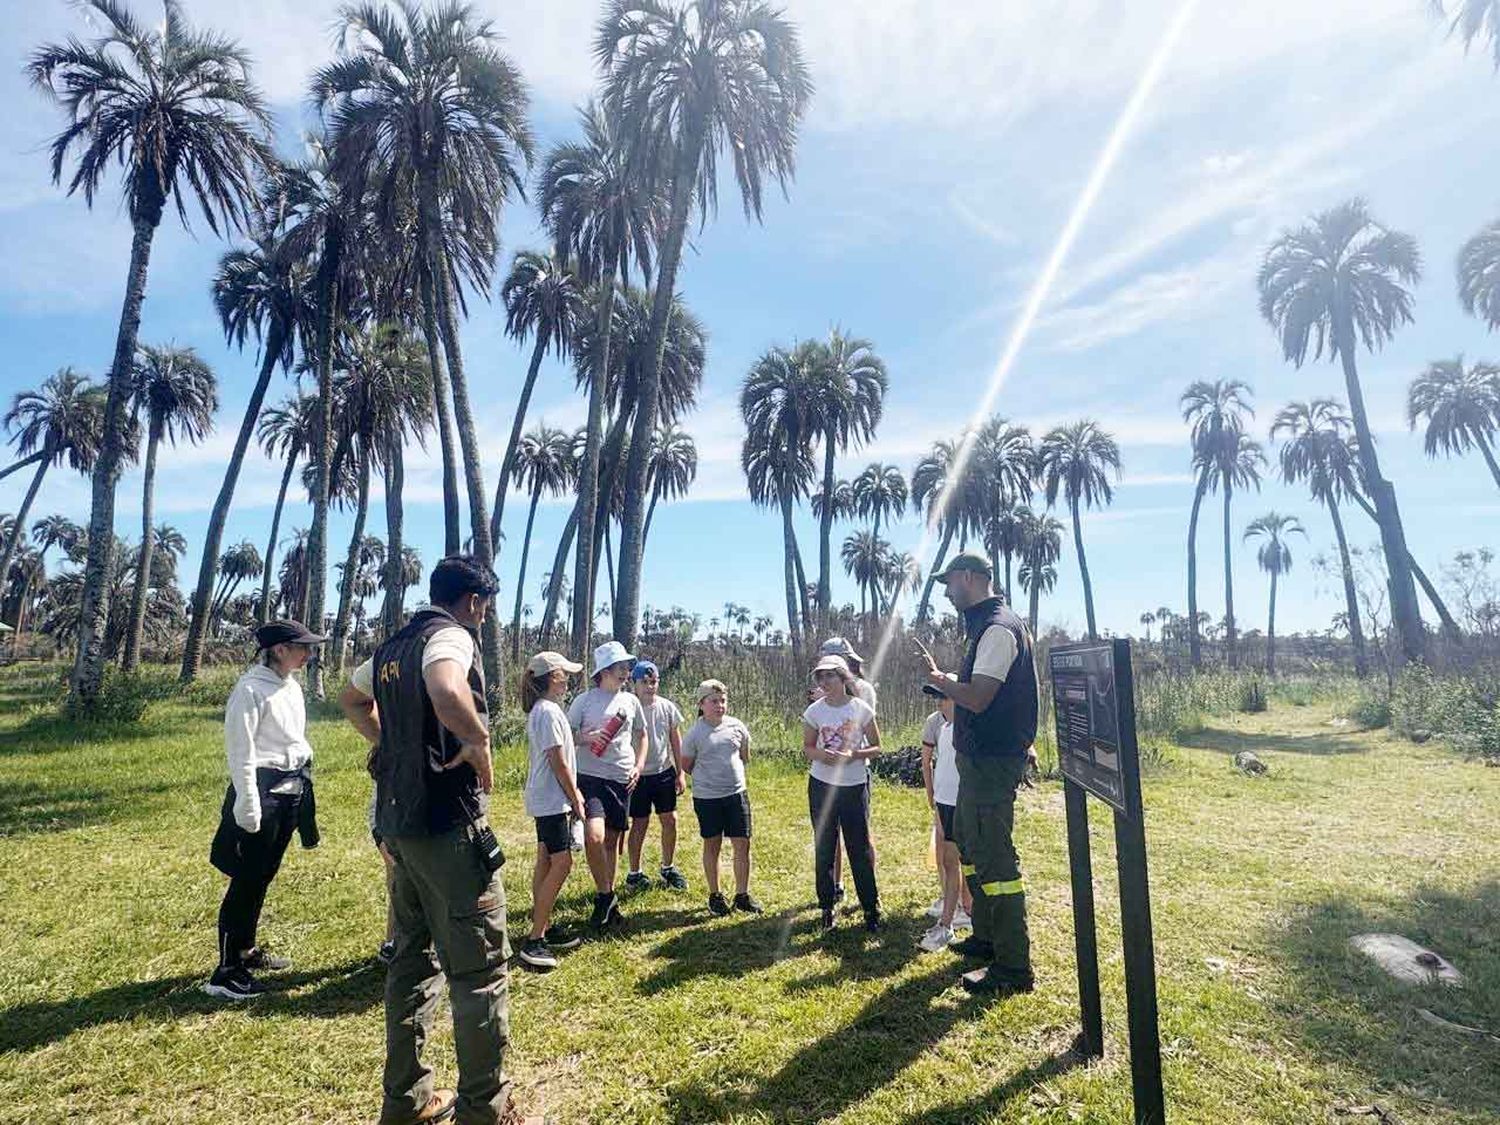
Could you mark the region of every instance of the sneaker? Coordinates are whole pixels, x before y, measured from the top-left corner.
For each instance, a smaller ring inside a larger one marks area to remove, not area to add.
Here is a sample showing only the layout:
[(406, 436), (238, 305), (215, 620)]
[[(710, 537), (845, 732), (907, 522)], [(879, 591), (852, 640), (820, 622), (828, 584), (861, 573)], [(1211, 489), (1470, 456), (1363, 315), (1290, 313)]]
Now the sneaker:
[(556, 956), (544, 939), (528, 937), (521, 945), (518, 951), (518, 955), (522, 962), (532, 968), (544, 971), (549, 971), (557, 967), (558, 961)]
[(248, 970), (240, 966), (228, 967), (220, 967), (215, 970), (209, 981), (202, 986), (205, 993), (216, 998), (231, 1000), (244, 1000), (264, 994), (268, 990)]
[(582, 943), (582, 936), (577, 932), (565, 926), (551, 926), (544, 932), (543, 940), (553, 951), (568, 951), (578, 948)]
[(650, 889), (650, 879), (642, 871), (632, 871), (626, 877), (624, 884), (625, 891), (635, 892)]
[(940, 897), (931, 904), (927, 909), (925, 913), (927, 917), (935, 920), (941, 917), (943, 909), (943, 899)]
[(414, 1119), (417, 1125), (429, 1125), (450, 1120), (454, 1115), (456, 1108), (456, 1092), (449, 1089), (440, 1089), (433, 1092), (427, 1103)]
[(395, 942), (389, 940), (381, 943), (377, 952), (376, 957), (379, 962), (385, 965), (389, 966), (394, 959), (395, 953)]
[(731, 914), (731, 907), (728, 901), (721, 892), (712, 892), (708, 899), (708, 908), (711, 914), (718, 916), (725, 916)]
[(835, 929), (835, 911), (830, 907), (821, 910), (821, 929), (826, 932)]
[(735, 894), (733, 902), (733, 908), (739, 911), (756, 914), (763, 914), (763, 906), (749, 893)]
[(842, 903), (845, 897), (845, 889), (843, 883), (837, 883), (835, 887), (834, 896), (834, 904)]
[(1002, 978), (992, 970), (987, 969), (982, 972), (965, 974), (960, 979), (961, 986), (972, 995), (998, 998), (1031, 993), (1034, 989), (1034, 979), (1030, 977), (1020, 980)]
[(618, 905), (615, 894), (612, 892), (596, 893), (594, 900), (594, 905), (589, 922), (590, 928), (597, 934), (606, 929), (610, 923), (612, 916), (619, 917)]
[(865, 913), (864, 927), (867, 932), (874, 933), (878, 932), (881, 928), (882, 923), (881, 916), (878, 911), (871, 911)]
[(660, 875), (662, 883), (670, 889), (681, 891), (688, 889), (688, 883), (684, 874), (676, 867), (676, 865), (661, 867)]
[(243, 968), (256, 971), (284, 971), (292, 968), (292, 961), (288, 958), (271, 955), (260, 948), (256, 947), (243, 957), (240, 962)]
[(956, 930), (963, 929), (972, 929), (973, 924), (971, 915), (960, 906), (955, 911), (952, 923), (952, 928)]
[(994, 951), (992, 943), (977, 938), (971, 933), (968, 937), (950, 944), (947, 948), (951, 951), (963, 956), (988, 961), (993, 959)]
[(955, 940), (955, 934), (952, 927), (946, 926), (939, 922), (930, 928), (919, 942), (919, 948), (925, 952), (935, 952), (947, 947)]

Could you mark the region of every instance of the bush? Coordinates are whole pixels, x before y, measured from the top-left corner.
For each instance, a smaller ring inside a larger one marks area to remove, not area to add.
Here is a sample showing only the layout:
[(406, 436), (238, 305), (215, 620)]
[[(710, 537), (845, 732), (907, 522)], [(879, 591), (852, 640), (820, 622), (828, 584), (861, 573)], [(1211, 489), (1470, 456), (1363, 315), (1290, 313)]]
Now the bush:
[(123, 672), (113, 667), (107, 667), (99, 691), (90, 704), (68, 703), (64, 711), (68, 718), (88, 722), (109, 722), (132, 723), (141, 720), (152, 702), (173, 696), (177, 691), (177, 683), (170, 674), (158, 671)]
[(1237, 710), (1243, 713), (1259, 713), (1267, 710), (1268, 703), (1264, 686), (1258, 678), (1250, 678), (1240, 685)]
[(1366, 694), (1359, 699), (1348, 709), (1347, 718), (1362, 729), (1369, 730), (1381, 729), (1391, 724), (1392, 710), (1389, 701), (1372, 694)]
[(869, 760), (869, 768), (875, 776), (904, 786), (922, 788), (924, 784), (921, 761), (921, 751), (919, 747), (907, 746), (891, 753), (883, 753)]
[(1414, 665), (1404, 670), (1393, 695), (1392, 706), (1393, 728), (1402, 736), (1415, 741), (1424, 741), (1433, 737), (1445, 738), (1461, 752), (1500, 760), (1500, 703), (1496, 703), (1500, 687), (1494, 680), (1475, 676), (1438, 676), (1424, 665)]

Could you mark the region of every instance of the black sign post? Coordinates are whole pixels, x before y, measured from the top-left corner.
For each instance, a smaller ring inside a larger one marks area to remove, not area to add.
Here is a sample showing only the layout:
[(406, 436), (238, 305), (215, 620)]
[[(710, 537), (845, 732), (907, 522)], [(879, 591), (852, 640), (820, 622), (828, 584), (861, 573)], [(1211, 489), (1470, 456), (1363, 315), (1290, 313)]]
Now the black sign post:
[(1129, 640), (1058, 645), (1049, 653), (1059, 761), (1064, 783), (1084, 1053), (1092, 1058), (1104, 1054), (1086, 794), (1091, 793), (1114, 808), (1114, 814), (1135, 1117), (1136, 1125), (1164, 1125), (1165, 1118), (1148, 879)]

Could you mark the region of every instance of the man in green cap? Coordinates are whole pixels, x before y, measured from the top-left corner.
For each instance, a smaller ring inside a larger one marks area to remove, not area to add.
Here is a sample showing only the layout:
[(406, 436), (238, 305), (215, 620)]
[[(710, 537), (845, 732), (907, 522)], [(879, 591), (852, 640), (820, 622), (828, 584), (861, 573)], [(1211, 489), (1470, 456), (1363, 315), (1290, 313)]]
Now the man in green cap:
[(949, 949), (987, 962), (985, 968), (963, 975), (961, 985), (973, 994), (999, 996), (1030, 992), (1034, 987), (1022, 876), (1012, 836), (1016, 792), (1023, 779), (1038, 723), (1038, 683), (1031, 636), (1023, 620), (992, 590), (992, 566), (982, 555), (963, 551), (936, 577), (964, 622), (967, 649), (958, 674), (942, 672), (923, 646), (929, 680), (955, 702), (954, 739), (960, 783), (955, 822), (962, 871), (973, 896), (973, 934)]

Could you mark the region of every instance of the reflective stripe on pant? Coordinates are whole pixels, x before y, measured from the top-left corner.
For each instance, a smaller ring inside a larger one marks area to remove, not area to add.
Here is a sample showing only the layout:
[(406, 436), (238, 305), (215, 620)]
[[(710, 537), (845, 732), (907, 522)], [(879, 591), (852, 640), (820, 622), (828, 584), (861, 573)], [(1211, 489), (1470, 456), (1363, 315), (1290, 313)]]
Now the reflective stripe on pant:
[(995, 952), (990, 970), (1006, 980), (1029, 982), (1032, 976), (1024, 884), (1012, 836), (1016, 790), (1025, 771), (1024, 757), (973, 758), (959, 754), (960, 787), (955, 818), (955, 833), (960, 851), (961, 869), (973, 896), (974, 908), (972, 914), (975, 937), (991, 943)]

